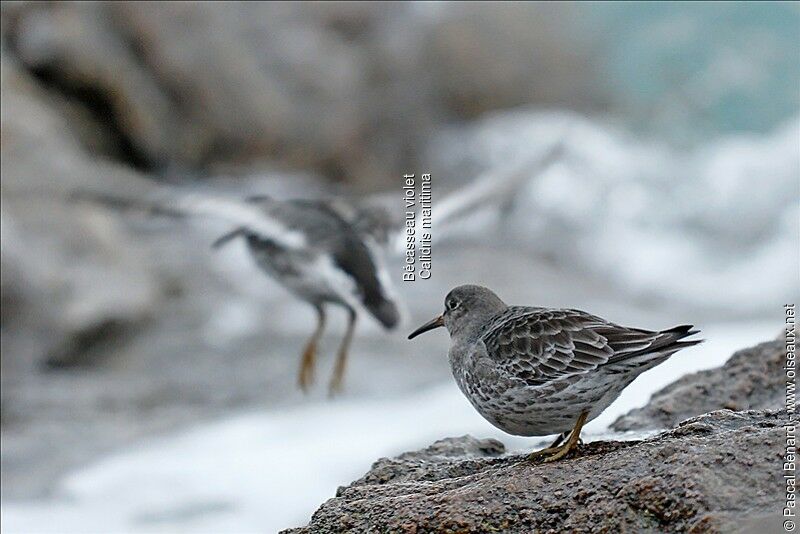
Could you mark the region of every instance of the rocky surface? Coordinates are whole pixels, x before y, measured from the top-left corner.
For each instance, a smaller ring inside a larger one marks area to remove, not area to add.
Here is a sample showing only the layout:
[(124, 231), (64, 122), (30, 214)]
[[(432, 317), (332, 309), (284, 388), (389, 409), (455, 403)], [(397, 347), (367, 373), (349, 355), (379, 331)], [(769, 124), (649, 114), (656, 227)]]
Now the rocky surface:
[(479, 440), (469, 436), (440, 440), (428, 448), (377, 461), (366, 475), (338, 491), (336, 496), (322, 505), (306, 527), (285, 531), (292, 534), (347, 532), (395, 532), (412, 533), (435, 532), (472, 533), (503, 532), (748, 532), (757, 527), (762, 531), (781, 518), (775, 497), (783, 482), (778, 468), (788, 415), (785, 411), (736, 411), (722, 410), (684, 421), (675, 429), (642, 441), (588, 443), (562, 462), (532, 465), (522, 455), (505, 455), (502, 444), (494, 440)]
[(716, 368), (689, 374), (653, 394), (647, 406), (633, 410), (617, 419), (611, 426), (615, 430), (622, 431), (661, 428), (671, 428), (684, 419), (719, 409), (743, 410), (758, 409), (779, 409), (785, 402), (784, 396), (785, 378), (782, 371), (785, 355), (783, 339), (760, 344), (756, 346), (738, 351), (723, 365)]

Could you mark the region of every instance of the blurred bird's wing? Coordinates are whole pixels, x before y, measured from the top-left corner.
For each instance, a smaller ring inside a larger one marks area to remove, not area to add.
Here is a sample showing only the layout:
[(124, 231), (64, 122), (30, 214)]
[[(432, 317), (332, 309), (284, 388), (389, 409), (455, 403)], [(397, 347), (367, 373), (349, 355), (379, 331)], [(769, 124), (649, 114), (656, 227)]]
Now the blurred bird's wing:
[[(74, 199), (88, 201), (113, 207), (175, 217), (210, 217), (229, 223), (233, 229), (229, 236), (237, 235), (237, 230), (247, 230), (286, 248), (297, 249), (307, 246), (306, 235), (290, 218), (280, 216), (282, 211), (270, 209), (271, 200), (267, 197), (255, 197), (243, 200), (235, 199), (212, 193), (188, 192), (175, 187), (160, 186), (140, 189), (134, 194), (106, 193), (82, 189), (72, 195)], [(475, 211), (510, 203), (521, 184), (540, 173), (562, 156), (564, 144), (560, 142), (540, 156), (512, 168), (488, 172), (467, 185), (448, 194), (432, 206), (431, 223), (437, 230), (435, 236)], [(402, 201), (393, 193), (383, 193), (355, 201), (339, 198), (321, 201), (368, 243), (384, 246), (394, 253), (403, 254), (406, 249), (406, 211)], [(418, 236), (421, 229), (422, 219), (417, 213), (414, 219)]]
[(87, 201), (120, 209), (139, 211), (178, 218), (201, 217), (211, 217), (230, 224), (235, 231), (245, 229), (285, 248), (294, 249), (302, 248), (307, 244), (304, 234), (263, 208), (257, 203), (227, 198), (221, 195), (193, 192), (188, 192), (165, 187), (145, 194), (133, 195), (111, 194), (86, 190), (76, 191), (72, 196), (74, 200)]
[(340, 197), (335, 197), (325, 201), (328, 207), (351, 226), (356, 233), (366, 240), (385, 248), (401, 229), (403, 217), (402, 206), (395, 193), (377, 193), (360, 200), (353, 200)]

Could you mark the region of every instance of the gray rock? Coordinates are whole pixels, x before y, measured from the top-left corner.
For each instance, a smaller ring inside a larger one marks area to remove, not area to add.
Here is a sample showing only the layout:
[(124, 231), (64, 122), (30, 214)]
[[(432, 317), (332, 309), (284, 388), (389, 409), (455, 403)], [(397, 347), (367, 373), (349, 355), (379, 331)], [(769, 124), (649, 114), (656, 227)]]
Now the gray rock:
[[(142, 180), (141, 175), (127, 168), (91, 158), (75, 139), (68, 122), (45, 92), (12, 60), (2, 57), (2, 164), (3, 188), (2, 233), (3, 245), (0, 257), (8, 274), (3, 281), (3, 299), (13, 299), (13, 309), (4, 311), (3, 324), (10, 353), (19, 354), (14, 336), (39, 345), (32, 353), (47, 352), (74, 342), (86, 346), (93, 331), (111, 323), (119, 327), (144, 320), (158, 305), (159, 282), (147, 268), (143, 250), (109, 214), (65, 202), (67, 191), (77, 186), (104, 183), (111, 188)], [(59, 351), (63, 357), (74, 350)]]
[[(215, 314), (244, 300), (219, 271), (208, 246), (221, 229), (212, 225), (193, 229), (191, 225), (120, 214), (104, 208), (66, 200), (76, 187), (115, 192), (147, 191), (158, 185), (143, 173), (89, 151), (78, 133), (76, 106), (45, 89), (3, 47), (0, 79), (2, 140), (0, 151), (2, 177), (0, 315), (3, 438), (2, 477), (5, 498), (39, 495), (51, 488), (53, 479), (71, 467), (138, 437), (190, 422), (270, 394), (282, 399), (291, 393), (293, 381), (280, 378), (292, 374), (300, 340), (277, 339), (276, 330), (233, 339), (228, 358), (208, 339)], [(92, 366), (91, 372), (53, 372), (54, 367)], [(266, 344), (257, 334), (275, 341), (273, 352), (265, 353)], [(258, 295), (241, 307), (259, 306)], [(265, 381), (274, 376), (275, 386), (265, 387)]]
[(500, 532), (731, 532), (758, 520), (761, 531), (782, 519), (775, 496), (782, 485), (780, 461), (788, 416), (785, 411), (758, 411), (736, 412), (723, 410), (685, 421), (676, 429), (643, 441), (590, 443), (580, 448), (578, 455), (557, 463), (532, 465), (522, 456), (503, 455), (499, 443), (467, 437), (444, 439), (426, 449), (377, 462), (364, 477), (341, 489), (315, 512), (308, 526), (285, 531), (292, 534), (348, 532), (448, 532), (471, 533)]
[(95, 116), (94, 127), (81, 129), (86, 138), (103, 130), (114, 156), (144, 169), (190, 169), (202, 171), (263, 166), (276, 162), (294, 168), (311, 169), (332, 179), (374, 188), (387, 184), (399, 169), (411, 170), (435, 125), (474, 116), (485, 110), (530, 103), (590, 109), (600, 103), (589, 42), (574, 37), (582, 32), (575, 26), (569, 36), (552, 20), (576, 22), (575, 13), (562, 6), (507, 5), (501, 8), (443, 5), (433, 8), (394, 3), (377, 5), (353, 3), (242, 3), (231, 5), (208, 3), (111, 3), (4, 3), (4, 30), (11, 54), (52, 91)]
[[(548, 107), (562, 106), (583, 110), (599, 109), (609, 104), (609, 96), (584, 84), (587, 78), (599, 78), (598, 63), (592, 59), (590, 50), (592, 37), (580, 28), (580, 23), (569, 7), (555, 3), (522, 4), (462, 3), (459, 7), (440, 19), (439, 23), (427, 36), (425, 52), (429, 67), (436, 72), (436, 92), (454, 116), (474, 118), (487, 111), (533, 102)], [(563, 35), (572, 35), (570, 39), (563, 39)], [(547, 21), (560, 21), (554, 25)]]
[(784, 364), (785, 350), (783, 340), (775, 340), (736, 352), (723, 366), (690, 374), (683, 377), (653, 394), (648, 404), (641, 408), (637, 408), (618, 418), (610, 427), (619, 431), (661, 428), (671, 428), (684, 419), (719, 409), (743, 410), (756, 409), (778, 409), (784, 405), (785, 378), (782, 369)]
[[(396, 483), (459, 477), (468, 473), (474, 466), (472, 462), (452, 463), (453, 459), (469, 460), (501, 457), (505, 452), (505, 445), (494, 439), (478, 439), (468, 435), (456, 438), (449, 438), (437, 441), (425, 449), (403, 453), (395, 458), (382, 458), (373, 464), (369, 472), (351, 485), (369, 485), (384, 484), (389, 482)], [(347, 488), (340, 488), (336, 495), (341, 495)], [(444, 469), (431, 470), (432, 465), (436, 465)]]
[(175, 153), (175, 138), (177, 119), (174, 107), (149, 71), (140, 65), (134, 49), (126, 39), (124, 34), (116, 30), (113, 10), (110, 4), (67, 6), (31, 6), (20, 14), (13, 33), (16, 52), (21, 62), (42, 81), (73, 101), (93, 107), (97, 114), (109, 114), (97, 121), (102, 128), (117, 128), (118, 132), (106, 131), (109, 136), (116, 134), (125, 138), (132, 145), (127, 149), (142, 153), (132, 156), (157, 164), (165, 162), (170, 155)]

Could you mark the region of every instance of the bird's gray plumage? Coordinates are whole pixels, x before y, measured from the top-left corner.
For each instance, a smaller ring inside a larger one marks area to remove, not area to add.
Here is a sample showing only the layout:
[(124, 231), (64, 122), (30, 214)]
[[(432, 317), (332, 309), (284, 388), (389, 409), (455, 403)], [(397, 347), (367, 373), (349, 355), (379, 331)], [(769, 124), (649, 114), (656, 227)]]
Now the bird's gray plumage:
[[(304, 236), (304, 247), (291, 247), (248, 227), (240, 227), (216, 241), (221, 244), (236, 236), (245, 237), (249, 249), (259, 266), (270, 273), (287, 288), (301, 298), (314, 304), (334, 303), (350, 307), (355, 299), (386, 328), (393, 328), (399, 322), (399, 313), (380, 278), (380, 267), (374, 254), (362, 235), (326, 201), (302, 200), (276, 201), (264, 196), (249, 198), (249, 203), (257, 206), (268, 217), (277, 221), (290, 231), (295, 231)], [(343, 276), (341, 280), (330, 278), (334, 272), (320, 273), (328, 267), (340, 271)]]
[(348, 312), (348, 325), (338, 353), (330, 386), (332, 394), (341, 388), (347, 355), (352, 338), (357, 317), (358, 302), (387, 329), (395, 328), (400, 318), (397, 306), (387, 293), (387, 287), (381, 279), (381, 268), (368, 243), (369, 239), (329, 201), (301, 200), (277, 201), (265, 196), (249, 198), (246, 203), (253, 206), (267, 219), (290, 235), (302, 236), (295, 242), (275, 238), (272, 234), (260, 231), (265, 225), (254, 228), (248, 225), (241, 226), (218, 239), (215, 245), (221, 245), (238, 236), (245, 238), (249, 250), (258, 265), (293, 293), (313, 306), (317, 313), (317, 327), (308, 342), (301, 359), (299, 385), (304, 390), (308, 388), (313, 378), (317, 345), (326, 323), (324, 304), (333, 304), (344, 307)]
[(570, 430), (581, 413), (587, 412), (589, 421), (602, 413), (637, 376), (664, 361), (678, 350), (700, 342), (680, 340), (697, 332), (690, 326), (681, 326), (661, 332), (625, 327), (579, 310), (505, 305), (494, 293), (484, 287), (468, 285), (454, 288), (445, 299), (446, 308), (442, 322), (451, 334), (450, 364), (458, 386), (480, 414), (497, 427), (512, 434), (531, 436), (555, 434)]

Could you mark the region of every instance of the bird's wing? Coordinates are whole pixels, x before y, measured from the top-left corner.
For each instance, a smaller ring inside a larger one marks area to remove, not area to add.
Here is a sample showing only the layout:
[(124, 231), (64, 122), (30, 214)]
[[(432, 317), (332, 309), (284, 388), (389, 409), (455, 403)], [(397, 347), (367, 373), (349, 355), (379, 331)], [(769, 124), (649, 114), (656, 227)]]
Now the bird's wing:
[(73, 200), (91, 202), (119, 209), (132, 210), (180, 218), (197, 217), (210, 217), (229, 223), (233, 229), (245, 229), (286, 248), (293, 249), (303, 248), (306, 244), (305, 235), (269, 210), (265, 210), (257, 203), (232, 199), (219, 195), (195, 192), (189, 193), (171, 188), (162, 188), (157, 191), (134, 195), (114, 194), (85, 190), (76, 191), (72, 196)]
[(605, 365), (613, 364), (633, 356), (659, 350), (661, 346), (660, 341), (667, 341), (668, 333), (625, 328), (579, 310), (531, 308), (510, 308), (507, 312), (497, 318), (482, 336), (488, 354), (508, 375), (532, 385), (537, 385), (570, 375), (589, 373)]
[(390, 283), (383, 267), (367, 245), (356, 238), (341, 239), (342, 247), (338, 247), (332, 251), (332, 259), (335, 265), (354, 281), (358, 299), (363, 305), (385, 328), (392, 329), (398, 324), (400, 318), (398, 310), (391, 294)]
[(332, 198), (326, 202), (329, 208), (350, 225), (361, 237), (382, 247), (386, 247), (395, 234), (399, 232), (403, 224), (403, 217), (402, 206), (398, 201), (396, 194), (392, 193), (377, 193), (358, 201), (339, 197)]
[[(335, 270), (325, 272), (332, 277), (330, 285), (338, 290), (343, 297), (346, 292), (353, 299), (345, 299), (349, 302), (358, 301), (386, 328), (394, 328), (399, 320), (399, 313), (391, 295), (390, 284), (379, 258), (357, 230), (349, 221), (345, 220), (330, 200), (291, 200), (282, 202), (261, 202), (262, 209), (266, 210), (276, 219), (283, 222), (291, 228), (302, 230), (310, 248), (330, 259)], [(346, 276), (352, 283), (342, 283), (341, 274)]]

